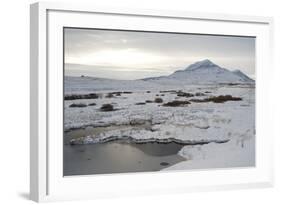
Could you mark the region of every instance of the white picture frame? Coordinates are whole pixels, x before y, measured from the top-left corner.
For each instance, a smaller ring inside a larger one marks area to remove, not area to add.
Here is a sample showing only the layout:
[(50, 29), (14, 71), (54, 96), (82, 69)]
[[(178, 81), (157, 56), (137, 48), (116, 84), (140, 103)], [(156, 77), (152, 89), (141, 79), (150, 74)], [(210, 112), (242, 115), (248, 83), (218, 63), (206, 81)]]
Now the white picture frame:
[[(273, 19), (269, 17), (264, 17), (203, 13), (175, 11), (166, 11), (119, 8), (99, 8), (91, 4), (49, 3), (44, 2), (31, 4), (30, 26), (30, 63), (31, 67), (30, 100), (31, 131), (30, 138), (30, 198), (36, 202), (57, 200), (88, 199), (103, 197), (126, 196), (148, 194), (157, 194), (181, 192), (215, 190), (260, 187), (268, 187), (273, 185), (273, 135), (270, 124), (272, 113), (263, 108), (271, 106), (267, 94), (270, 87), (270, 71), (272, 67)], [(79, 27), (163, 31), (175, 31), (180, 32), (256, 36), (257, 40), (256, 55), (256, 134), (256, 166), (252, 168), (218, 169), (153, 173), (123, 174), (71, 177), (62, 177), (62, 142), (61, 138), (62, 132), (62, 70), (63, 66), (62, 35), (63, 26)]]

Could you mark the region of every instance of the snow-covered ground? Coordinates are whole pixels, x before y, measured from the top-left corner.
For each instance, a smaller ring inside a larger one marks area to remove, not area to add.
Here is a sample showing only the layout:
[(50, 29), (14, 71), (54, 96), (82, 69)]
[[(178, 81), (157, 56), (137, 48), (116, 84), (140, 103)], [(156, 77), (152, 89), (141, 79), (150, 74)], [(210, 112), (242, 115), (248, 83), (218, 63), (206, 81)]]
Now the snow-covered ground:
[[(155, 77), (137, 80), (117, 80), (87, 77), (65, 77), (65, 96), (84, 95), (83, 99), (65, 100), (64, 117), (65, 131), (81, 128), (94, 127), (94, 132), (90, 135), (70, 140), (72, 144), (85, 144), (103, 142), (108, 140), (125, 138), (132, 139), (136, 142), (154, 141), (163, 142), (173, 140), (185, 145), (178, 153), (188, 160), (172, 166), (166, 169), (187, 169), (198, 168), (255, 166), (255, 82), (239, 70), (230, 71), (215, 64), (209, 60), (204, 60), (195, 63), (182, 70), (177, 71), (168, 76)], [(230, 95), (237, 98), (242, 98), (237, 101), (228, 101), (220, 103), (205, 101), (211, 97), (222, 95)], [(174, 101), (185, 101), (184, 105), (171, 107), (164, 104)], [(105, 103), (113, 106), (112, 111), (104, 111), (100, 109)], [(95, 93), (96, 99), (85, 99), (85, 94)], [(72, 107), (73, 103), (83, 105), (80, 107)], [(155, 98), (161, 98), (156, 103)]]
[[(66, 86), (65, 95), (76, 94), (83, 94), (91, 92), (99, 93), (100, 97), (96, 99), (87, 99), (65, 100), (65, 131), (77, 128), (84, 128), (88, 126), (96, 127), (97, 132), (93, 133), (91, 136), (87, 136), (74, 140), (74, 143), (94, 143), (113, 136), (118, 137), (129, 136), (135, 139), (164, 139), (173, 138), (195, 142), (221, 141), (230, 140), (226, 143), (211, 143), (203, 145), (184, 146), (179, 154), (187, 159), (187, 160), (166, 169), (180, 169), (241, 166), (253, 166), (255, 162), (255, 91), (254, 84), (225, 85), (215, 84), (206, 85), (164, 86), (149, 82), (140, 82), (136, 83), (125, 81), (126, 83), (116, 81), (104, 80), (102, 84), (99, 79), (69, 77), (66, 82)], [(163, 104), (174, 100), (184, 101), (194, 99), (203, 99), (212, 96), (218, 96), (221, 95), (231, 95), (237, 97), (241, 97), (243, 101), (230, 101), (222, 103), (206, 102), (199, 103), (195, 101), (185, 106), (175, 107), (169, 107), (163, 106)], [(190, 93), (202, 93), (206, 96), (180, 97), (172, 90), (179, 90)], [(114, 111), (103, 112), (99, 108), (104, 104), (112, 104), (114, 107)], [(109, 93), (115, 91), (130, 91), (133, 93), (121, 93), (121, 96), (106, 97)], [(83, 85), (83, 81), (87, 86), (83, 87), (79, 86), (80, 90), (76, 89), (74, 93), (68, 86), (77, 83)], [(84, 107), (69, 107), (74, 103), (82, 103), (88, 106), (91, 102), (97, 105)], [(163, 99), (163, 103), (144, 103), (148, 100), (153, 102), (157, 98)], [(67, 82), (72, 80), (72, 83)]]
[(229, 141), (230, 142), (219, 144), (215, 143), (211, 143), (206, 145), (185, 146), (179, 151), (179, 155), (184, 156), (187, 160), (174, 165), (163, 170), (176, 170), (197, 169), (220, 168), (243, 167), (248, 167), (255, 166), (255, 141), (254, 137), (249, 138), (245, 140), (237, 138)]

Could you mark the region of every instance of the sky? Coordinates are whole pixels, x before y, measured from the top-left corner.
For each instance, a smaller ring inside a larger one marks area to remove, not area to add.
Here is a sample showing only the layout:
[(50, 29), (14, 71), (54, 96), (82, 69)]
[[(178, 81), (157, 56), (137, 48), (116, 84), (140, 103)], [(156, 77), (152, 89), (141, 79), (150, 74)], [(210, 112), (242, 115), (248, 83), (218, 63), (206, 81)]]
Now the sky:
[(209, 35), (187, 34), (146, 32), (107, 30), (90, 29), (64, 28), (64, 47), (65, 75), (74, 76), (81, 76), (81, 75), (105, 78), (131, 80), (172, 74), (174, 71), (184, 69), (194, 62), (207, 59), (220, 66), (232, 70), (239, 69), (250, 77), (255, 79), (255, 37), (249, 37), (227, 36)]

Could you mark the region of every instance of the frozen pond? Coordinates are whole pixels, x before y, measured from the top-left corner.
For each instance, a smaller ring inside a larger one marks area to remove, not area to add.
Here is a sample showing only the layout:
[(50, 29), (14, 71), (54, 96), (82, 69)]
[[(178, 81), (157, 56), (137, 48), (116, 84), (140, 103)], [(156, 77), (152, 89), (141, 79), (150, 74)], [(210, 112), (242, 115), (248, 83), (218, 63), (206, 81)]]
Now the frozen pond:
[[(187, 160), (183, 157), (178, 155), (178, 151), (184, 146), (174, 143), (161, 144), (157, 143), (149, 143), (137, 144), (125, 141), (117, 140), (112, 142), (94, 144), (84, 145), (76, 145), (72, 146), (67, 143), (64, 144), (64, 176), (79, 175), (101, 174), (135, 172), (158, 171), (164, 168), (166, 168), (182, 161)], [(70, 139), (72, 135), (77, 137), (77, 135), (86, 132), (82, 130), (78, 131), (72, 131), (65, 134), (65, 139)]]

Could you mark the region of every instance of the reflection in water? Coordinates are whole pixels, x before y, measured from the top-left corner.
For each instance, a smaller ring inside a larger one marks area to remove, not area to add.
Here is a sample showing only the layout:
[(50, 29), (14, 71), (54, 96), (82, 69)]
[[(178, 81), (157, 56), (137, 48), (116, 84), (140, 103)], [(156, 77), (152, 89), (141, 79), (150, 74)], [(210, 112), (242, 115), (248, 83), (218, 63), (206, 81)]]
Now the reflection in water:
[(66, 141), (74, 137), (80, 136), (77, 131), (73, 133), (71, 132), (66, 133), (65, 136), (64, 151), (64, 176), (79, 175), (101, 174), (118, 173), (134, 172), (157, 171), (182, 161), (186, 159), (176, 154), (183, 146), (175, 143), (162, 144), (156, 143), (150, 143), (138, 144), (121, 141), (115, 141), (101, 144), (81, 145), (70, 146)]

